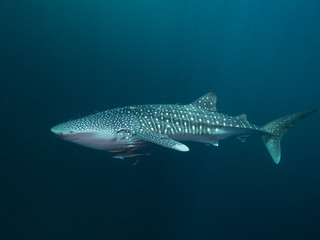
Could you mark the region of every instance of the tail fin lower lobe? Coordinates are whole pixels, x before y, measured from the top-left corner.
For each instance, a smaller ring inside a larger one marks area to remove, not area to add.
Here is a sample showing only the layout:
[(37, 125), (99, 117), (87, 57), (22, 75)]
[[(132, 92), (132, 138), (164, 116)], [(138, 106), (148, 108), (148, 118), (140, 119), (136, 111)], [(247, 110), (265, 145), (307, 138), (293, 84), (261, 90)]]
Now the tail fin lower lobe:
[(268, 150), (274, 162), (277, 164), (280, 162), (281, 156), (281, 151), (280, 142), (282, 137), (286, 132), (288, 129), (301, 120), (318, 110), (314, 109), (312, 110), (308, 110), (292, 114), (275, 120), (263, 126), (263, 129), (270, 133), (272, 135), (263, 136), (262, 138), (266, 147)]

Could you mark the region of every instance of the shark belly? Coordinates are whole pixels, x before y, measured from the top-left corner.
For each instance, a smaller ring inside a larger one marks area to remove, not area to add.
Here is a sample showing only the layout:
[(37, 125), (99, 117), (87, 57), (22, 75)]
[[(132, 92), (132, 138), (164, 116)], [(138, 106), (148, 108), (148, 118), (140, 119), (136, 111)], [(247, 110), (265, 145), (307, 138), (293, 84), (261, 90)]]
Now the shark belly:
[(103, 132), (84, 132), (86, 133), (66, 134), (60, 134), (60, 137), (65, 140), (81, 145), (86, 147), (95, 149), (100, 150), (106, 150), (114, 148), (118, 148), (123, 146), (126, 145), (126, 142), (122, 140), (117, 139), (115, 136), (112, 136)]

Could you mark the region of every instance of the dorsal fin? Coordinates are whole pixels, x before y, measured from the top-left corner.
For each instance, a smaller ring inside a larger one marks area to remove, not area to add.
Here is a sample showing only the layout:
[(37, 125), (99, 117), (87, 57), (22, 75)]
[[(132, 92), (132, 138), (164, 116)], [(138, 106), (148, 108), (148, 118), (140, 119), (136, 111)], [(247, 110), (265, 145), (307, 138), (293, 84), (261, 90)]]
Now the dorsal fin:
[(216, 100), (217, 102), (216, 94), (212, 92), (209, 92), (192, 103), (192, 105), (197, 107), (201, 109), (205, 109), (205, 110), (213, 112), (217, 111), (216, 106)]
[(238, 118), (245, 122), (248, 122), (246, 114), (240, 114), (242, 115), (238, 115), (237, 118)]

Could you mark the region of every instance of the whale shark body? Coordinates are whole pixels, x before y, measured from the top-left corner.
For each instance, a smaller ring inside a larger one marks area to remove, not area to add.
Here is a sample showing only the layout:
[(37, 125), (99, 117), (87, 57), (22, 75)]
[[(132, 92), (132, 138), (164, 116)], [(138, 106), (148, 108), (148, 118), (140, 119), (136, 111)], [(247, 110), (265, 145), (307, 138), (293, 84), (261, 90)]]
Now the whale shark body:
[(190, 141), (201, 142), (218, 146), (220, 140), (229, 138), (236, 137), (243, 141), (250, 135), (260, 135), (274, 162), (278, 164), (281, 158), (280, 140), (289, 127), (316, 111), (315, 109), (295, 113), (275, 120), (261, 127), (248, 122), (245, 114), (233, 117), (217, 112), (216, 105), (216, 97), (215, 93), (208, 93), (190, 104), (183, 105), (157, 104), (131, 106), (113, 109), (101, 112), (54, 126), (51, 131), (58, 136), (66, 140), (88, 147), (101, 150), (105, 150), (118, 153), (115, 158), (123, 158), (141, 155), (136, 151), (150, 143), (152, 143), (179, 151), (185, 152), (190, 151), (188, 147), (179, 141)]

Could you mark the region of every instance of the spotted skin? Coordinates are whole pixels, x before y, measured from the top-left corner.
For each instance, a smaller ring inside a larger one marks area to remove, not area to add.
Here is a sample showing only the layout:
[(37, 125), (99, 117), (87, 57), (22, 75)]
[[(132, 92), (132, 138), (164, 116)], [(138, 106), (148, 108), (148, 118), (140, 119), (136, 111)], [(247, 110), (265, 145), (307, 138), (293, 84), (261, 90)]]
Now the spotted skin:
[[(208, 93), (190, 104), (184, 105), (164, 105), (160, 104), (131, 106), (127, 107), (113, 109), (98, 113), (82, 118), (59, 124), (50, 130), (57, 135), (67, 140), (89, 147), (97, 149), (108, 150), (112, 152), (121, 152), (120, 156), (132, 155), (127, 153), (140, 148), (151, 142), (165, 147), (180, 151), (189, 151), (189, 148), (179, 141), (194, 141), (208, 143), (218, 147), (219, 140), (237, 136), (242, 142), (248, 135), (259, 135), (264, 136), (264, 140), (270, 153), (280, 144), (280, 140), (286, 129), (301, 119), (311, 114), (315, 110), (296, 113), (274, 121), (262, 127), (257, 126), (248, 122), (245, 114), (234, 117), (217, 112), (216, 105), (216, 95), (213, 93)], [(277, 164), (280, 160), (279, 156), (272, 156)], [(269, 141), (274, 143), (269, 149), (267, 143)], [(278, 150), (280, 152), (280, 146)]]

